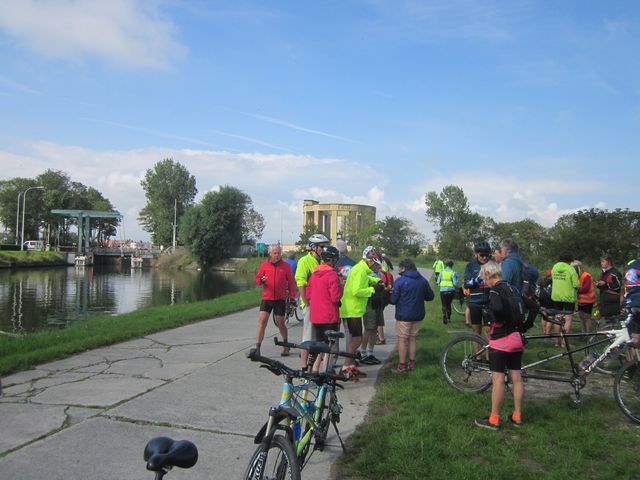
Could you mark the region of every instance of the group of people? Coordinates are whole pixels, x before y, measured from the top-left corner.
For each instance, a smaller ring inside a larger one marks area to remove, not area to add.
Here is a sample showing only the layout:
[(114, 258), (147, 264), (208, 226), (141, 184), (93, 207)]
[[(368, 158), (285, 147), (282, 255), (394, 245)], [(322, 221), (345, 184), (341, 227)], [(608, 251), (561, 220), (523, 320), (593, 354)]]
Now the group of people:
[[(513, 387), (514, 410), (508, 419), (513, 425), (521, 426), (524, 389), (520, 372), (522, 363), (523, 345), (521, 332), (532, 326), (537, 313), (541, 314), (543, 332), (550, 333), (553, 326), (559, 331), (560, 327), (547, 321), (545, 307), (567, 312), (564, 318), (564, 330), (570, 332), (573, 312), (577, 309), (583, 332), (590, 332), (592, 328), (591, 316), (596, 303), (603, 318), (613, 317), (620, 314), (622, 305), (632, 309), (633, 315), (629, 328), (634, 344), (640, 344), (640, 258), (629, 262), (623, 275), (615, 268), (611, 256), (603, 255), (600, 260), (601, 274), (596, 281), (569, 252), (562, 252), (551, 269), (540, 280), (537, 268), (520, 257), (518, 244), (513, 239), (504, 239), (493, 250), (487, 242), (479, 242), (474, 245), (473, 259), (466, 266), (462, 285), (467, 299), (466, 319), (476, 334), (482, 334), (482, 324), (489, 341), (489, 364), (492, 375), (492, 398), (490, 415), (475, 421), (476, 425), (494, 430), (499, 430), (501, 406), (504, 398), (504, 372), (508, 371)], [(451, 313), (451, 304), (459, 282), (451, 260), (446, 260), (440, 268), (435, 280), (440, 287), (444, 323), (448, 323)], [(514, 291), (522, 305), (522, 318), (515, 322), (512, 302)], [(558, 336), (556, 345), (563, 346)], [(598, 303), (596, 290), (601, 291)]]
[[(389, 304), (395, 305), (396, 331), (399, 341), (399, 363), (393, 372), (402, 373), (415, 369), (416, 337), (425, 314), (424, 302), (435, 298), (427, 280), (418, 272), (414, 262), (407, 258), (398, 264), (398, 277), (395, 283), (391, 272), (393, 266), (385, 254), (379, 254), (374, 247), (368, 246), (363, 250), (361, 259), (357, 262), (348, 257), (346, 243), (339, 239), (333, 247), (328, 238), (321, 234), (315, 234), (308, 238), (307, 254), (301, 257), (293, 270), (288, 261), (282, 261), (281, 248), (278, 244), (270, 246), (269, 259), (261, 265), (256, 275), (256, 283), (263, 286), (256, 337), (256, 350), (260, 350), (269, 316), (272, 311), (282, 339), (288, 340), (288, 332), (284, 320), (286, 300), (295, 298), (297, 289), (303, 313), (303, 325), (302, 342), (312, 340), (325, 341), (325, 331), (332, 330), (338, 331), (344, 326), (348, 353), (359, 353), (359, 360), (346, 358), (342, 367), (342, 374), (347, 378), (356, 380), (360, 377), (365, 377), (366, 373), (358, 367), (358, 363), (373, 365), (381, 363), (374, 353), (374, 345), (385, 343), (383, 310)], [(300, 350), (301, 369), (308, 369), (308, 351)], [(281, 356), (289, 356), (289, 349), (284, 346)], [(311, 367), (317, 369), (320, 364), (316, 364)]]

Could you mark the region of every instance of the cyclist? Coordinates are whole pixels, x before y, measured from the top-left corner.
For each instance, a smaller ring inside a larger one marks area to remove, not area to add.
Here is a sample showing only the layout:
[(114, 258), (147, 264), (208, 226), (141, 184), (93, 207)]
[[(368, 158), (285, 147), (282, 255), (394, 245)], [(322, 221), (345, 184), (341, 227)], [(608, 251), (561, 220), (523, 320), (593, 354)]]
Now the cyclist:
[[(313, 272), (306, 288), (307, 307), (310, 311), (310, 322), (313, 327), (313, 340), (325, 341), (325, 332), (330, 330), (339, 331), (340, 327), (339, 305), (343, 292), (343, 286), (334, 267), (339, 257), (339, 252), (337, 248), (332, 246), (324, 246), (321, 251), (320, 255), (322, 262)], [(320, 354), (313, 367), (313, 371), (318, 371), (322, 360)]]
[(523, 262), (519, 254), (519, 245), (513, 240), (508, 238), (501, 241), (499, 245), (502, 259), (501, 265), (502, 276), (502, 280), (508, 283), (512, 286), (516, 288), (518, 292), (522, 292), (523, 277), (522, 273), (523, 267)]
[[(305, 308), (306, 288), (309, 279), (315, 268), (319, 265), (320, 255), (322, 248), (330, 244), (329, 238), (322, 234), (319, 233), (311, 235), (308, 239), (308, 254), (299, 259), (295, 274), (295, 281), (297, 285), (300, 296), (300, 305), (303, 310), (303, 329), (302, 342), (312, 340), (312, 327), (310, 321), (310, 314), (309, 309)], [(307, 350), (302, 349), (300, 352), (301, 365), (303, 370), (307, 369), (308, 354)]]
[[(580, 285), (578, 275), (575, 269), (570, 265), (574, 258), (571, 252), (565, 251), (559, 255), (558, 261), (552, 268), (552, 288), (551, 297), (554, 303), (554, 308), (558, 310), (570, 311), (574, 312), (577, 295), (577, 290)], [(565, 332), (569, 333), (571, 329), (572, 318), (572, 314), (567, 314), (564, 318), (565, 322), (564, 326)], [(562, 340), (558, 338), (556, 345), (562, 347)], [(560, 329), (559, 325), (555, 325), (554, 328), (558, 333)]]
[(577, 296), (578, 314), (582, 324), (582, 333), (590, 333), (592, 329), (592, 315), (593, 307), (596, 301), (596, 294), (595, 283), (591, 274), (583, 269), (582, 263), (575, 259), (571, 264), (576, 270), (578, 274), (580, 285), (577, 292)]
[(454, 299), (459, 282), (458, 273), (453, 270), (454, 261), (448, 258), (445, 262), (445, 268), (439, 277), (436, 282), (439, 287), (443, 316), (443, 323), (448, 324), (451, 317), (451, 304)]
[[(367, 246), (363, 251), (362, 258), (356, 265), (352, 267), (345, 284), (340, 309), (340, 315), (345, 323), (350, 335), (350, 339), (347, 345), (347, 353), (355, 353), (362, 340), (362, 318), (366, 310), (367, 302), (375, 290), (372, 285), (380, 282), (379, 278), (372, 276), (374, 269), (379, 269), (382, 265), (382, 261), (375, 249), (371, 246)], [(343, 373), (349, 377), (367, 376), (364, 372), (357, 368), (353, 359), (346, 357), (343, 367)]]
[[(398, 266), (399, 273), (391, 297), (391, 304), (395, 305), (396, 332), (398, 339), (398, 352), (399, 362), (396, 368), (391, 371), (394, 373), (405, 373), (415, 368), (416, 338), (425, 315), (425, 307), (424, 302), (433, 300), (435, 295), (426, 279), (418, 272), (414, 262), (410, 259), (403, 259)], [(408, 365), (406, 362), (407, 352), (409, 359)]]
[(438, 280), (440, 275), (442, 271), (444, 271), (445, 266), (444, 263), (440, 258), (436, 257), (436, 259), (432, 267), (434, 271), (436, 281)]
[[(255, 282), (263, 287), (262, 298), (259, 311), (259, 320), (256, 335), (256, 349), (259, 354), (264, 337), (267, 323), (272, 310), (276, 324), (284, 341), (288, 340), (288, 331), (284, 321), (286, 297), (296, 290), (292, 272), (288, 264), (281, 259), (281, 248), (279, 244), (270, 245), (269, 254), (270, 258), (261, 264), (257, 272)], [(289, 347), (284, 347), (281, 356), (289, 356)]]
[(489, 340), (489, 362), (492, 379), (491, 412), (488, 417), (474, 420), (477, 426), (498, 431), (500, 422), (500, 412), (505, 392), (505, 370), (508, 370), (511, 381), (514, 401), (514, 412), (509, 418), (511, 423), (516, 426), (520, 426), (522, 422), (521, 416), (524, 394), (524, 386), (521, 375), (523, 348), (522, 336), (515, 328), (510, 326), (511, 310), (508, 298), (510, 294), (510, 287), (501, 277), (501, 266), (492, 260), (483, 265), (480, 271), (480, 275), (490, 288), (490, 298), (488, 312), (490, 329)]
[(630, 329), (633, 341), (637, 346), (640, 345), (640, 257), (627, 265), (625, 269), (625, 286), (626, 290), (625, 301), (625, 306), (632, 309), (633, 315)]
[(469, 289), (468, 304), (471, 325), (473, 332), (480, 335), (482, 330), (482, 309), (488, 305), (489, 299), (489, 287), (483, 279), (479, 277), (480, 269), (490, 258), (491, 252), (491, 248), (486, 241), (481, 241), (474, 244), (474, 255), (472, 261), (467, 264), (464, 273), (464, 287)]
[(600, 277), (596, 284), (597, 288), (600, 290), (600, 300), (599, 305), (600, 315), (605, 318), (620, 314), (620, 307), (623, 278), (620, 272), (614, 266), (611, 255), (604, 255), (600, 257), (600, 263), (602, 270)]

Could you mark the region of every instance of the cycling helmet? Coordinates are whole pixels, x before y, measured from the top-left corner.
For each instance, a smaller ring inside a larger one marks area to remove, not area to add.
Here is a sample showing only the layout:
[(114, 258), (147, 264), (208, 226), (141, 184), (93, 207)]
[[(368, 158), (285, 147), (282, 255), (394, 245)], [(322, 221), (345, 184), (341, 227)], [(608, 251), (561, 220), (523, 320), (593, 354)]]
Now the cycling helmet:
[(368, 246), (364, 249), (362, 258), (365, 259), (372, 260), (377, 264), (381, 266), (382, 266), (383, 263), (381, 258), (373, 246)]
[(474, 252), (479, 253), (490, 254), (491, 252), (491, 248), (488, 242), (484, 241), (480, 241), (474, 244)]
[(320, 254), (322, 261), (332, 264), (336, 262), (339, 258), (339, 250), (335, 247), (330, 245), (322, 247), (322, 250)]
[(323, 246), (327, 245), (331, 242), (330, 241), (325, 235), (321, 234), (312, 234), (308, 239), (308, 243), (310, 247)]

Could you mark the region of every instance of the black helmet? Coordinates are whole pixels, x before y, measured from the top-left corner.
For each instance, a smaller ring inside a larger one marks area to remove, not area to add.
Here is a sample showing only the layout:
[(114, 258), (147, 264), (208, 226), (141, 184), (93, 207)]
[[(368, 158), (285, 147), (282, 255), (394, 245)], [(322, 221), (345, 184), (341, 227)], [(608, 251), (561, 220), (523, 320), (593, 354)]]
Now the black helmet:
[(320, 254), (322, 261), (333, 264), (338, 260), (340, 255), (339, 250), (335, 247), (330, 245), (322, 247), (322, 250)]
[(491, 252), (491, 248), (488, 242), (484, 241), (480, 241), (474, 244), (474, 252), (479, 253), (490, 254)]

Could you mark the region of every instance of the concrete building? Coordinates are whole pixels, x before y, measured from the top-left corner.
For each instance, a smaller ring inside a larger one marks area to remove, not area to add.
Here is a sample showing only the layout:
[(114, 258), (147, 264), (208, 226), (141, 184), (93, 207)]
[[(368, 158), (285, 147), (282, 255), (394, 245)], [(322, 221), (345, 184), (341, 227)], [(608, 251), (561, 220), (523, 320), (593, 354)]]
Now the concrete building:
[(376, 207), (365, 205), (332, 203), (322, 204), (314, 200), (304, 200), (303, 205), (303, 225), (315, 224), (330, 240), (333, 245), (338, 238), (350, 239), (349, 237), (357, 234), (367, 227), (373, 224), (376, 220)]

